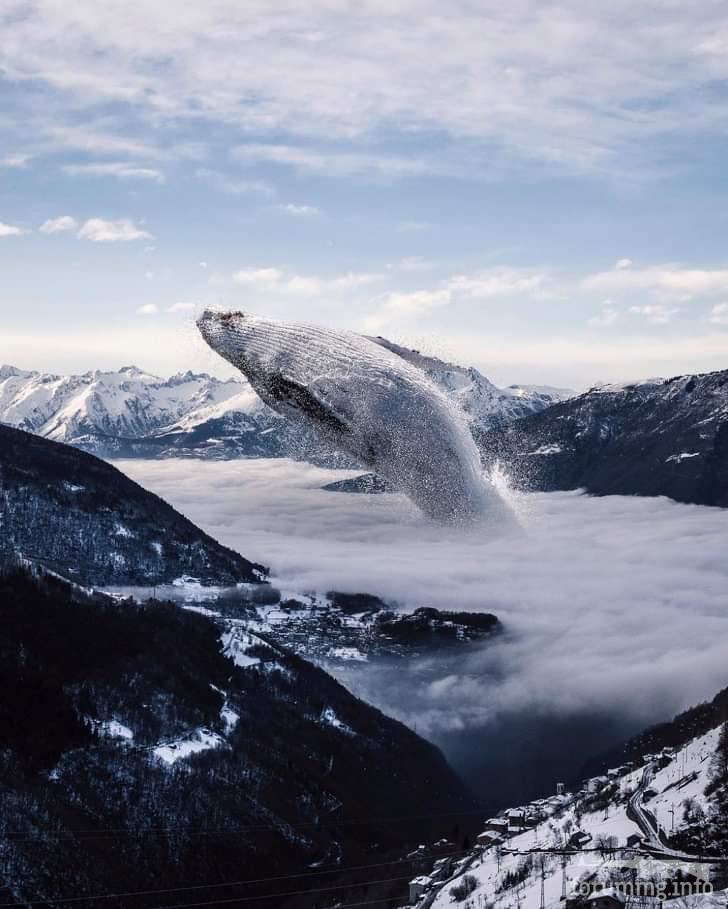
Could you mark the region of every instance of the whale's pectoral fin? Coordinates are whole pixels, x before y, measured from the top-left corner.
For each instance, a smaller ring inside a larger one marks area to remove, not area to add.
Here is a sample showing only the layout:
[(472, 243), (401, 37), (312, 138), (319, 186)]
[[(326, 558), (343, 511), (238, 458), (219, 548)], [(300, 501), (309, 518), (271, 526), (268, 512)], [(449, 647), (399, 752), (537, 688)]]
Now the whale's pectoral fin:
[(269, 378), (267, 383), (267, 391), (275, 402), (299, 410), (328, 430), (339, 435), (350, 434), (352, 430), (348, 424), (307, 388), (282, 374), (276, 373)]

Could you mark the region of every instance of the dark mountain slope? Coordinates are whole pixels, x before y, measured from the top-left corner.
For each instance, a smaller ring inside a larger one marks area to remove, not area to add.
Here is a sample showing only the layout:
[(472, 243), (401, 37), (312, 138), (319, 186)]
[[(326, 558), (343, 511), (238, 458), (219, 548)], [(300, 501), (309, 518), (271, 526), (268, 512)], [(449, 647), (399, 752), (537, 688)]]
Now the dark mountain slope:
[(518, 487), (534, 490), (572, 489), (582, 487), (595, 494), (664, 495), (680, 501), (728, 507), (728, 370), (618, 387), (603, 387), (553, 406), (509, 426), (478, 434), (477, 440), (487, 464), (502, 462)]
[(645, 753), (656, 753), (665, 748), (680, 748), (688, 741), (728, 721), (728, 687), (718, 693), (711, 701), (702, 703), (685, 710), (670, 720), (649, 727), (631, 738), (626, 742), (591, 760), (585, 766), (583, 775), (588, 776), (604, 772), (608, 767), (628, 761), (639, 761)]
[[(264, 642), (246, 638), (244, 659), (227, 657), (221, 645), (236, 626), (158, 602), (139, 605), (83, 596), (57, 581), (13, 573), (0, 578), (0, 902), (41, 900), (54, 907), (57, 899), (152, 889), (156, 894), (105, 899), (103, 906), (146, 907), (210, 900), (253, 896), (342, 885), (326, 894), (326, 902), (366, 900), (372, 893), (351, 882), (412, 876), (407, 864), (354, 876), (335, 869), (399, 859), (406, 848), (450, 832), (459, 814), (470, 807), (468, 796), (438, 750), (395, 721), (355, 698), (323, 671)], [(314, 906), (317, 898), (303, 896), (262, 901), (261, 906)], [(205, 886), (281, 875), (285, 878), (265, 885)], [(195, 755), (184, 743), (207, 741)], [(160, 889), (199, 888), (165, 895)], [(291, 882), (284, 876), (310, 872)], [(403, 892), (399, 879), (389, 892)]]
[(197, 576), (204, 582), (229, 583), (258, 580), (266, 570), (216, 542), (157, 496), (151, 494), (110, 465), (75, 448), (0, 425), (0, 550), (15, 552), (87, 584), (152, 584), (169, 582), (183, 575)]

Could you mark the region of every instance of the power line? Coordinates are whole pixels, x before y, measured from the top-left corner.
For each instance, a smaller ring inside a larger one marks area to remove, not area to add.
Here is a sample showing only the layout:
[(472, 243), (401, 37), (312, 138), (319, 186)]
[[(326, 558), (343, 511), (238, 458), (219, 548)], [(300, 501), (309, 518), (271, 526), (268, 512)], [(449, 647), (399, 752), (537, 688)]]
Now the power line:
[[(120, 827), (105, 827), (82, 829), (65, 829), (47, 833), (37, 833), (22, 830), (0, 831), (0, 835), (21, 840), (55, 839), (72, 836), (101, 838), (101, 834), (138, 837), (157, 835), (161, 836), (172, 835), (179, 831), (189, 830), (193, 835), (214, 835), (225, 834), (234, 835), (239, 833), (277, 831), (284, 827), (294, 830), (321, 827), (320, 822), (314, 821), (296, 824), (289, 824), (283, 821), (279, 825), (250, 825), (214, 829), (206, 828), (195, 828), (190, 825), (177, 825), (131, 829)], [(479, 817), (485, 812), (481, 809), (469, 811), (457, 811), (427, 814), (386, 815), (358, 820), (340, 820), (339, 824), (347, 827), (364, 826), (371, 824), (446, 818)]]
[[(409, 875), (393, 878), (389, 878), (357, 883), (352, 882), (324, 887), (286, 891), (263, 895), (253, 895), (224, 898), (193, 903), (184, 903), (171, 905), (167, 904), (155, 907), (153, 909), (183, 909), (183, 907), (193, 907), (215, 905), (227, 905), (239, 902), (250, 902), (291, 896), (329, 892), (357, 886), (370, 886), (388, 883), (398, 883), (409, 879)], [(28, 907), (58, 903), (62, 901), (50, 898), (18, 902), (10, 904), (1, 904), (5, 906)], [(121, 897), (129, 894), (109, 894), (106, 898)], [(155, 891), (151, 891), (146, 895), (151, 895)], [(96, 897), (87, 897), (88, 900)]]
[[(403, 858), (372, 864), (353, 866), (343, 866), (331, 869), (272, 876), (263, 878), (220, 882), (212, 884), (201, 884), (172, 888), (164, 888), (61, 898), (49, 899), (42, 902), (50, 901), (56, 904), (68, 904), (93, 900), (102, 900), (142, 896), (148, 896), (177, 893), (237, 886), (247, 886), (323, 875), (367, 870), (399, 864), (414, 863), (417, 859)], [(36, 900), (25, 900), (17, 902), (0, 903), (0, 909), (10, 909), (10, 907), (26, 907), (42, 901)], [(440, 853), (438, 857), (454, 857), (468, 854), (467, 850), (459, 850), (449, 853)], [(340, 885), (342, 886), (355, 886), (355, 883)]]
[[(235, 898), (230, 898), (192, 903), (156, 906), (151, 909), (192, 909), (199, 907), (217, 905), (227, 905), (239, 902), (249, 902), (262, 899), (270, 899), (290, 896), (314, 894), (340, 889), (347, 886), (357, 886), (355, 885), (339, 885), (334, 887), (318, 888), (306, 890), (288, 891), (261, 897), (255, 896), (250, 896)], [(394, 883), (408, 880), (409, 876), (403, 877), (386, 879), (365, 882), (362, 886), (371, 886), (386, 883)], [(372, 902), (380, 902), (387, 898), (383, 897)]]

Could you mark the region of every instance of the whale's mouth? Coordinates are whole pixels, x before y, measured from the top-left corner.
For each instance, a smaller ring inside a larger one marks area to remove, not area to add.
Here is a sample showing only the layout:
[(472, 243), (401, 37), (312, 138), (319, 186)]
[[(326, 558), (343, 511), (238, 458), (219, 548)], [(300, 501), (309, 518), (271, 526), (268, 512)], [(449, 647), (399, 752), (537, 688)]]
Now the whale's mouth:
[(234, 311), (222, 312), (206, 308), (198, 318), (196, 324), (206, 342), (211, 346), (216, 346), (213, 342), (219, 343), (230, 329), (245, 321), (246, 315), (241, 311)]
[(250, 321), (249, 317), (242, 311), (227, 311), (223, 312), (210, 309), (206, 309), (198, 318), (196, 324), (203, 338), (212, 349), (242, 371), (251, 379), (250, 372), (254, 368), (248, 357), (245, 340), (246, 334), (245, 329), (249, 327)]

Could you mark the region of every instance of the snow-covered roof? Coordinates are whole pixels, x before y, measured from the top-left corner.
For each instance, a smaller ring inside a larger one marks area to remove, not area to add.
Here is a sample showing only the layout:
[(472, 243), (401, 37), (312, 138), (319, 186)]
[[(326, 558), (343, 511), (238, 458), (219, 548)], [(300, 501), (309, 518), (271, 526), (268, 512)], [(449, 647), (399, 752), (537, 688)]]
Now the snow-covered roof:
[(613, 887), (610, 887), (599, 890), (595, 890), (586, 900), (590, 901), (602, 898), (612, 898), (622, 903), (626, 903), (626, 896), (623, 892)]

